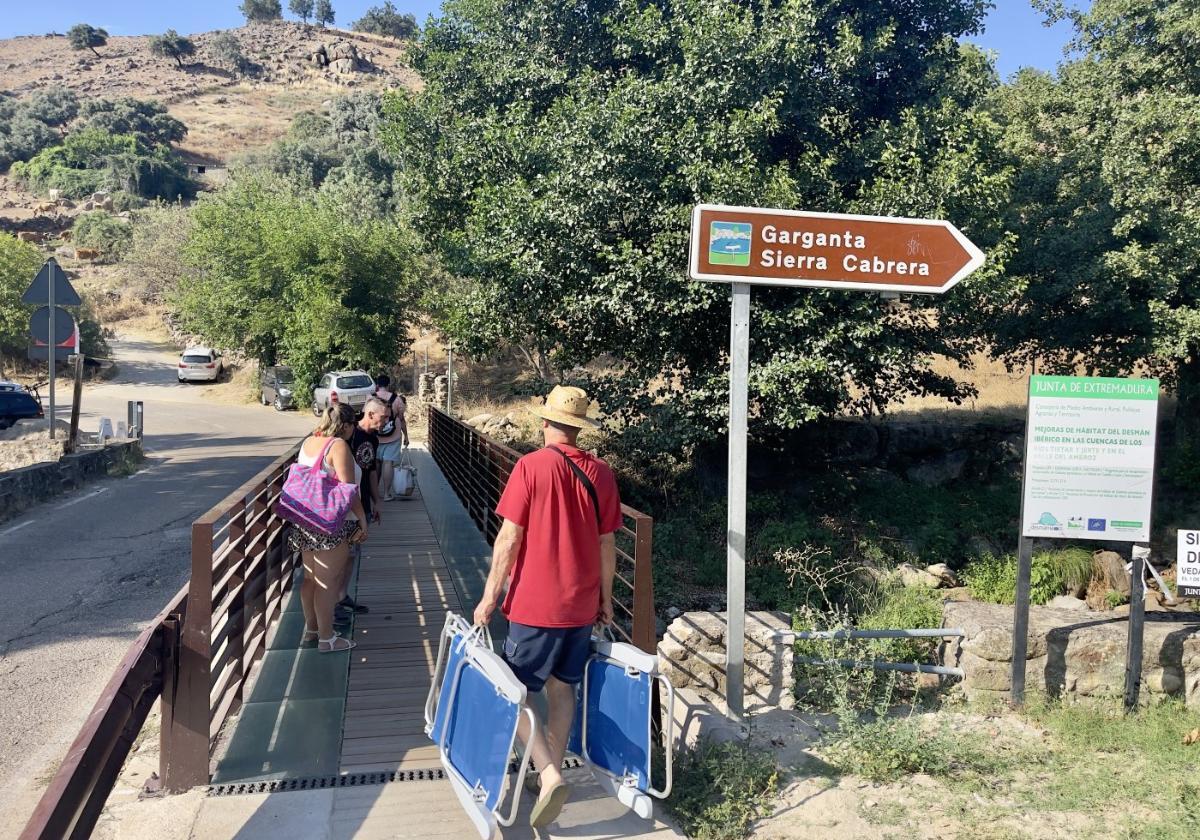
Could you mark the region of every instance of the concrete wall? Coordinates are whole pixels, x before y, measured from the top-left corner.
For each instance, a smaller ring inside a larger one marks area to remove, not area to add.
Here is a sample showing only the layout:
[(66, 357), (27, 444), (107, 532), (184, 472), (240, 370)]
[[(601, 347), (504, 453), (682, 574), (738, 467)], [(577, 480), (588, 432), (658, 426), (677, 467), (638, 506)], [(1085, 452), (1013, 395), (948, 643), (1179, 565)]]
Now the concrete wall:
[(0, 522), (10, 519), (25, 510), (63, 493), (76, 489), (93, 480), (131, 468), (143, 458), (140, 440), (111, 442), (104, 447), (64, 456), (57, 462), (35, 464), (0, 474)]

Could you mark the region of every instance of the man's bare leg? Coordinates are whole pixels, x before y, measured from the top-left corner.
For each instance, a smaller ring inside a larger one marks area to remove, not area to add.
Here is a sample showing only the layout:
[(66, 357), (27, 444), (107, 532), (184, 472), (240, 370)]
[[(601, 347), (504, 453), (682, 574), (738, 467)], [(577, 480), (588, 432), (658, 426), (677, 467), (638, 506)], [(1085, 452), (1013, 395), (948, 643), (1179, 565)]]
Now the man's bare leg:
[[(548, 705), (548, 723), (540, 729), (528, 750), (541, 779), (541, 797), (546, 796), (549, 790), (562, 781), (561, 768), (576, 706), (575, 687), (550, 677), (544, 687)], [(517, 734), (523, 743), (529, 743), (529, 725), (526, 715), (521, 715)]]

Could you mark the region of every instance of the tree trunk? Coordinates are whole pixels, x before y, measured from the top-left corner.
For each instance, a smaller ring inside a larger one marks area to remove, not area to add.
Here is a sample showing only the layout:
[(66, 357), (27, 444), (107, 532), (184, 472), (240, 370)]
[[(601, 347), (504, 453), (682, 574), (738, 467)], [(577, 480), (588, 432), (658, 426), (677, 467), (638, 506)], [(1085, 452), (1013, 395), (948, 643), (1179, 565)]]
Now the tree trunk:
[(184, 67), (180, 56), (175, 56), (177, 63), (178, 67), (181, 71)]
[(97, 58), (101, 57), (94, 47), (89, 47), (89, 48)]

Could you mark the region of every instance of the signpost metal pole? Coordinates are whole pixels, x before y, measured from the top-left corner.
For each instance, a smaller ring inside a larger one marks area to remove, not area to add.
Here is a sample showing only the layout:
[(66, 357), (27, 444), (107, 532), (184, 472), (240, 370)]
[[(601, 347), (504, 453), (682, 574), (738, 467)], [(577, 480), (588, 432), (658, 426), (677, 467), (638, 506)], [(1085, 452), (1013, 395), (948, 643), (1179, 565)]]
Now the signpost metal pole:
[(55, 319), (56, 310), (55, 299), (55, 291), (56, 281), (55, 272), (59, 270), (56, 263), (51, 262), (49, 268), (48, 296), (49, 318), (49, 339), (47, 343), (49, 376), (48, 388), (49, 400), (48, 420), (49, 424), (49, 436), (51, 440), (55, 439), (55, 367), (57, 348), (57, 337)]
[(76, 353), (70, 360), (73, 366), (74, 377), (73, 386), (73, 399), (71, 409), (71, 415), (69, 437), (66, 443), (66, 449), (67, 453), (75, 451), (78, 434), (82, 393), (84, 366), (84, 356)]
[(727, 623), (726, 698), (729, 717), (740, 725), (744, 721), (744, 702), (745, 562), (746, 533), (746, 491), (748, 395), (750, 287), (748, 283), (732, 283), (730, 356), (730, 404), (728, 450), (727, 596)]
[(1013, 708), (1020, 708), (1024, 704), (1031, 580), (1032, 538), (1021, 537), (1019, 541), (1019, 551), (1014, 612), (1010, 701)]
[(1124, 704), (1127, 712), (1136, 709), (1140, 692), (1145, 610), (1145, 590), (1144, 586), (1145, 564), (1145, 552), (1139, 551), (1138, 546), (1131, 544), (1131, 568), (1129, 614), (1124, 691)]

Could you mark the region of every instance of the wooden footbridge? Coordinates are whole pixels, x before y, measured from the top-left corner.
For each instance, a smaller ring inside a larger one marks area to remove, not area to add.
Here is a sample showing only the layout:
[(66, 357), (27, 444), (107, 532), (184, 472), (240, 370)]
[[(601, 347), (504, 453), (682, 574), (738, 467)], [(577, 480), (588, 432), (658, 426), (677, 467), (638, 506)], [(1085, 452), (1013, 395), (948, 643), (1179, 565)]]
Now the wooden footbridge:
[[(415, 452), (420, 490), (410, 498), (383, 504), (382, 523), (372, 528), (359, 563), (356, 598), (370, 608), (344, 629), (358, 644), (350, 653), (324, 654), (301, 643), (303, 625), (298, 588), (299, 559), (285, 549), (285, 526), (270, 509), (296, 452), (282, 458), (193, 524), (191, 581), (131, 647), (28, 825), (22, 838), (87, 836), (150, 708), (161, 698), (161, 786), (168, 794), (204, 787), (215, 801), (204, 811), (216, 820), (202, 836), (271, 837), (270, 824), (285, 837), (288, 821), (267, 819), (271, 811), (316, 813), (327, 837), (476, 837), (443, 776), (435, 747), (424, 734), (423, 708), (446, 611), (470, 614), (482, 590), (490, 561), (489, 544), (500, 526), (493, 509), (518, 453), (484, 437), (438, 409), (429, 408), (429, 446)], [(618, 535), (617, 634), (647, 651), (656, 647), (651, 565), (652, 519), (626, 506), (624, 527)], [(587, 772), (571, 771), (581, 790), (564, 811), (559, 828), (573, 836), (682, 836), (658, 822), (640, 820), (589, 786)], [(532, 836), (529, 829), (513, 828), (504, 837)], [(502, 639), (505, 629), (500, 618), (492, 633)]]

